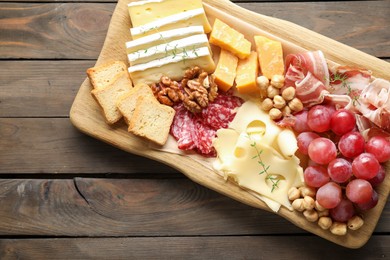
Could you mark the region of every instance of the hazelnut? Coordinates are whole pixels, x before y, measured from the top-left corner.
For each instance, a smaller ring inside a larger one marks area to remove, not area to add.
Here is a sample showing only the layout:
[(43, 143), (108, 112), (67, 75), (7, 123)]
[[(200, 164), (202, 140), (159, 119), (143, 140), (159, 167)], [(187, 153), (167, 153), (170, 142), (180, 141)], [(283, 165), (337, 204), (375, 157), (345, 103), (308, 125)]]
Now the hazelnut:
[(273, 105), (274, 105), (272, 100), (270, 98), (266, 98), (262, 101), (261, 106), (261, 108), (265, 111), (269, 111), (272, 107), (273, 109)]
[(258, 76), (260, 77), (257, 77), (256, 81), (258, 88), (260, 88), (262, 90), (266, 90), (269, 85), (269, 81), (267, 77), (263, 76)]
[(326, 210), (322, 205), (321, 206), (317, 200), (315, 202), (315, 209), (318, 211), (322, 211)]
[(331, 225), (330, 229), (331, 233), (335, 235), (340, 235), (338, 236), (346, 235), (347, 231), (347, 225), (344, 223), (339, 222), (335, 222)]
[(285, 79), (283, 75), (273, 75), (271, 79), (271, 85), (275, 87), (276, 88), (280, 89), (281, 88), (284, 86)]
[(310, 210), (314, 209), (314, 206), (315, 202), (313, 198), (309, 196), (305, 196), (303, 199), (303, 206), (306, 210)]
[(294, 98), (290, 101), (289, 101), (288, 105), (292, 111), (297, 112), (301, 111), (302, 109), (303, 111), (303, 105), (301, 101), (297, 98)]
[(311, 222), (316, 222), (318, 219), (318, 214), (315, 210), (311, 209), (312, 210), (305, 210), (303, 213), (303, 214), (308, 221)]
[(288, 106), (286, 106), (282, 108), (282, 115), (285, 116), (291, 115), (292, 111), (291, 110)]
[(330, 210), (326, 209), (322, 211), (317, 211), (319, 215), (319, 217), (325, 217), (329, 216), (329, 211)]
[(295, 187), (291, 187), (288, 191), (288, 197), (290, 201), (293, 201), (299, 198), (300, 198), (300, 191)]
[(277, 120), (281, 118), (282, 117), (282, 113), (279, 109), (275, 108), (273, 108), (269, 111), (269, 115), (272, 120)]
[(275, 95), (273, 99), (275, 109), (276, 108), (281, 109), (286, 106), (286, 102), (283, 98), (283, 97), (279, 95)]
[(292, 204), (293, 209), (298, 211), (300, 212), (304, 211), (303, 203), (303, 199), (301, 198), (297, 198), (299, 199), (295, 199)]
[(349, 219), (347, 224), (349, 229), (354, 230), (356, 230), (362, 227), (364, 223), (363, 219), (360, 217), (356, 215), (357, 216), (354, 216), (350, 219)]
[(288, 101), (292, 100), (295, 96), (296, 91), (294, 87), (289, 87), (285, 89), (282, 92), (282, 97), (287, 101)]
[(322, 216), (324, 217), (320, 217), (318, 221), (318, 225), (323, 229), (326, 230), (330, 228), (332, 224), (332, 219), (329, 217)]
[(315, 198), (316, 194), (316, 190), (314, 188), (305, 186), (303, 186), (299, 188), (300, 191), (302, 195), (302, 197), (309, 196), (313, 198)]
[(276, 88), (270, 85), (270, 86), (267, 87), (267, 96), (272, 99), (273, 98), (277, 95), (279, 94), (279, 90)]

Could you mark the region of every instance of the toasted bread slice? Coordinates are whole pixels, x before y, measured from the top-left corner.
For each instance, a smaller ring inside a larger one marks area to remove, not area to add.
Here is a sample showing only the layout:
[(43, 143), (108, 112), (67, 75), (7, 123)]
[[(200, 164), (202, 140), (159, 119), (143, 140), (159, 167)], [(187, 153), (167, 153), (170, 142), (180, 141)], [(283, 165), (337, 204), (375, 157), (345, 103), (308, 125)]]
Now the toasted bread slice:
[(132, 133), (139, 136), (143, 137), (157, 144), (162, 145), (166, 143), (169, 133), (171, 124), (172, 124), (175, 113), (175, 111), (172, 107), (161, 104), (153, 97), (139, 96), (136, 103), (136, 108), (130, 120), (128, 130)]
[(128, 74), (126, 71), (120, 73), (113, 81), (111, 84), (103, 88), (98, 88), (91, 91), (92, 96), (97, 100), (103, 111), (106, 120), (108, 124), (113, 124), (120, 120), (122, 116), (116, 105), (117, 100), (122, 96), (127, 94), (133, 87), (131, 81), (128, 76)]
[[(141, 84), (136, 85), (134, 88), (129, 91), (129, 93), (121, 97), (117, 102), (117, 106), (119, 110), (123, 116), (127, 124), (129, 124), (130, 120), (133, 115), (138, 97), (142, 96), (146, 97), (148, 96), (153, 98), (154, 97), (153, 92), (150, 87), (146, 84), (141, 83)], [(156, 102), (158, 102), (157, 99)]]
[(113, 61), (99, 66), (87, 69), (87, 74), (89, 78), (91, 83), (95, 89), (103, 88), (111, 84), (115, 81), (117, 75), (123, 72), (127, 71), (127, 67), (125, 63), (121, 61)]

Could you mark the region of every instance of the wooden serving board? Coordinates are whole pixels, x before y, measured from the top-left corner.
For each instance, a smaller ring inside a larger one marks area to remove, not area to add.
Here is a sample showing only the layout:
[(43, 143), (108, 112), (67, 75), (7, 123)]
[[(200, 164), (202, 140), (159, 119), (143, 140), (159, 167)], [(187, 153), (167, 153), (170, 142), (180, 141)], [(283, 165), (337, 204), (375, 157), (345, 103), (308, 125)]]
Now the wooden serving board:
[[(128, 133), (125, 124), (121, 123), (113, 127), (106, 124), (99, 107), (90, 94), (92, 88), (87, 77), (82, 84), (72, 106), (70, 113), (71, 122), (81, 131), (87, 134), (128, 152), (146, 157), (166, 164), (180, 171), (193, 181), (248, 205), (270, 211), (266, 204), (231, 182), (227, 182), (220, 176), (198, 161), (189, 156), (158, 151), (150, 148), (146, 141)], [(212, 24), (216, 17), (227, 23), (244, 34), (249, 41), (255, 35), (264, 35), (281, 41), (285, 54), (300, 52), (306, 50), (322, 50), (328, 60), (336, 63), (360, 66), (372, 70), (374, 76), (389, 79), (385, 72), (390, 70), (390, 64), (374, 57), (287, 21), (269, 17), (246, 10), (226, 0), (205, 0), (204, 5), (208, 18)], [(332, 234), (328, 231), (320, 229), (316, 223), (310, 223), (298, 212), (292, 212), (282, 207), (277, 214), (285, 218), (299, 227), (340, 245), (351, 248), (357, 248), (363, 246), (369, 239), (379, 219), (389, 194), (390, 186), (390, 178), (389, 167), (387, 167), (387, 176), (383, 184), (378, 188), (379, 200), (378, 205), (364, 216), (365, 223), (363, 227), (356, 231), (348, 231), (347, 235), (339, 237)], [(125, 47), (125, 42), (131, 40), (129, 29), (131, 25), (127, 7), (129, 0), (119, 0), (112, 18), (103, 48), (97, 61), (96, 65), (115, 60), (122, 60), (128, 64)]]

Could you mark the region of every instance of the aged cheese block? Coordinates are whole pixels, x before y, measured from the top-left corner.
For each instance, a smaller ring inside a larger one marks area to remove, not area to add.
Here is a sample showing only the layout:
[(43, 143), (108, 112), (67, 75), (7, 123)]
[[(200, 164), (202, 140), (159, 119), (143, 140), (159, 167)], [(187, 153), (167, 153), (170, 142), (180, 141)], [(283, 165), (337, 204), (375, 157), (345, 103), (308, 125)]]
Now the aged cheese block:
[(137, 27), (132, 27), (130, 30), (133, 39), (137, 39), (145, 36), (164, 31), (178, 28), (182, 28), (190, 26), (201, 25), (203, 26), (205, 33), (209, 33), (212, 30), (206, 16), (203, 8), (199, 8), (168, 16), (151, 22)]
[(143, 63), (162, 58), (179, 53), (191, 52), (191, 51), (200, 47), (206, 47), (210, 48), (209, 45), (208, 39), (206, 34), (200, 34), (191, 36), (178, 40), (173, 41), (150, 47), (151, 48), (144, 49), (128, 54), (128, 58), (131, 66)]
[(246, 39), (245, 39), (244, 35), (233, 29), (223, 22), (218, 19), (216, 19), (213, 26), (209, 41), (213, 44), (231, 52), (241, 59), (243, 59), (249, 56), (251, 51), (251, 43)]
[(166, 31), (158, 32), (141, 38), (127, 42), (126, 43), (126, 50), (128, 54), (141, 50), (144, 50), (149, 48), (160, 44), (169, 42), (183, 38), (193, 35), (199, 34), (203, 34), (204, 32), (203, 26), (199, 25), (200, 26), (191, 26), (183, 28), (179, 28)]
[(203, 8), (202, 1), (200, 0), (194, 0), (188, 1), (184, 0), (148, 0), (144, 1), (135, 1), (128, 4), (128, 9), (133, 27), (137, 27), (154, 21), (171, 15), (180, 13), (195, 9)]
[(256, 79), (258, 75), (259, 70), (257, 54), (256, 52), (252, 51), (249, 56), (248, 58), (239, 60), (238, 62), (235, 83), (236, 81), (236, 86), (239, 93), (244, 94), (251, 93), (259, 91), (259, 90), (256, 83)]
[(130, 66), (128, 70), (133, 81), (134, 85), (141, 83), (151, 84), (160, 81), (161, 76), (167, 76), (174, 80), (180, 80), (183, 76), (186, 69), (196, 66), (198, 66), (210, 74), (214, 72), (215, 68), (215, 65), (208, 47), (203, 47), (183, 53), (179, 53), (146, 63), (133, 66)]
[(271, 79), (273, 75), (284, 75), (284, 63), (282, 46), (280, 42), (269, 39), (263, 36), (256, 36), (254, 37), (256, 48), (258, 55), (261, 73), (269, 79)]
[(218, 88), (226, 92), (227, 91), (233, 86), (234, 80), (236, 76), (236, 72), (238, 61), (238, 57), (233, 54), (227, 50), (221, 49), (219, 60), (216, 69), (214, 73), (215, 77), (215, 82), (218, 86)]

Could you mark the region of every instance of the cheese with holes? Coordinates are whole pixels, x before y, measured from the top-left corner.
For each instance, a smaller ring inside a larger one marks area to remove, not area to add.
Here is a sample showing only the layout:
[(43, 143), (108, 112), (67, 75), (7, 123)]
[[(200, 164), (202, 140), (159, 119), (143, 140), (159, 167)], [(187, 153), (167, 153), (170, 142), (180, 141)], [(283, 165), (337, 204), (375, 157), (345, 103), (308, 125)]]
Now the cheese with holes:
[(248, 58), (239, 60), (238, 62), (235, 83), (236, 81), (236, 86), (239, 93), (244, 94), (259, 92), (259, 90), (257, 86), (256, 79), (258, 75), (259, 70), (257, 54), (256, 52), (251, 52), (251, 53)]
[(132, 41), (126, 42), (126, 48), (127, 54), (141, 50), (144, 50), (154, 46), (169, 42), (194, 35), (200, 34), (204, 34), (203, 26), (189, 26), (189, 27), (173, 29), (171, 30), (155, 33)]
[(151, 84), (154, 83), (159, 82), (162, 76), (167, 76), (174, 80), (181, 80), (184, 74), (185, 70), (194, 66), (198, 66), (210, 74), (215, 71), (215, 65), (208, 47), (202, 47), (183, 53), (179, 53), (145, 63), (132, 66), (130, 66), (128, 70), (133, 81), (134, 85), (141, 83)]
[(218, 88), (226, 92), (227, 91), (233, 86), (234, 80), (236, 76), (236, 72), (238, 61), (238, 57), (233, 54), (230, 52), (223, 49), (221, 49), (221, 50), (218, 62), (216, 69), (214, 73), (215, 78), (215, 82), (218, 86)]
[(198, 8), (200, 9), (195, 9), (184, 12), (171, 15), (151, 22), (140, 26), (131, 28), (130, 31), (133, 39), (137, 39), (143, 37), (156, 33), (168, 30), (187, 27), (190, 26), (202, 25), (205, 33), (209, 33), (211, 30), (210, 24), (209, 24), (203, 8)]
[(235, 30), (223, 22), (218, 19), (215, 19), (209, 41), (213, 44), (221, 48), (229, 51), (234, 54), (241, 59), (243, 59), (249, 56), (251, 51), (251, 43), (246, 39), (245, 39), (244, 35)]
[(259, 104), (252, 100), (248, 100), (239, 108), (234, 120), (233, 120), (228, 129), (221, 129), (217, 131), (217, 136), (214, 140), (213, 143), (218, 155), (213, 165), (214, 169), (223, 174), (226, 179), (231, 179), (241, 187), (250, 192), (257, 197), (262, 199), (273, 211), (278, 211), (281, 205), (291, 210), (293, 209), (288, 198), (288, 191), (291, 187), (295, 187), (303, 185), (303, 170), (299, 164), (299, 160), (295, 155), (285, 157), (280, 151), (282, 150), (280, 146), (288, 145), (297, 141), (294, 135), (284, 135), (283, 139), (288, 143), (278, 144), (278, 135), (283, 132), (269, 117), (266, 113), (259, 108)]
[(168, 16), (184, 12), (195, 9), (203, 8), (202, 1), (200, 0), (193, 0), (189, 1), (185, 0), (147, 0), (145, 1), (135, 1), (128, 4), (128, 9), (132, 24), (133, 27), (137, 27), (154, 21)]
[(271, 79), (273, 75), (284, 75), (284, 63), (282, 46), (281, 42), (272, 40), (267, 38), (263, 36), (256, 36), (254, 37), (256, 48), (258, 55), (261, 73), (269, 79)]
[(194, 35), (177, 40), (150, 47), (146, 49), (141, 49), (135, 52), (128, 54), (128, 59), (131, 66), (143, 63), (162, 58), (179, 53), (184, 53), (193, 51), (195, 49), (202, 47), (208, 47), (209, 49), (209, 44), (208, 39), (206, 34), (197, 34), (199, 35)]

